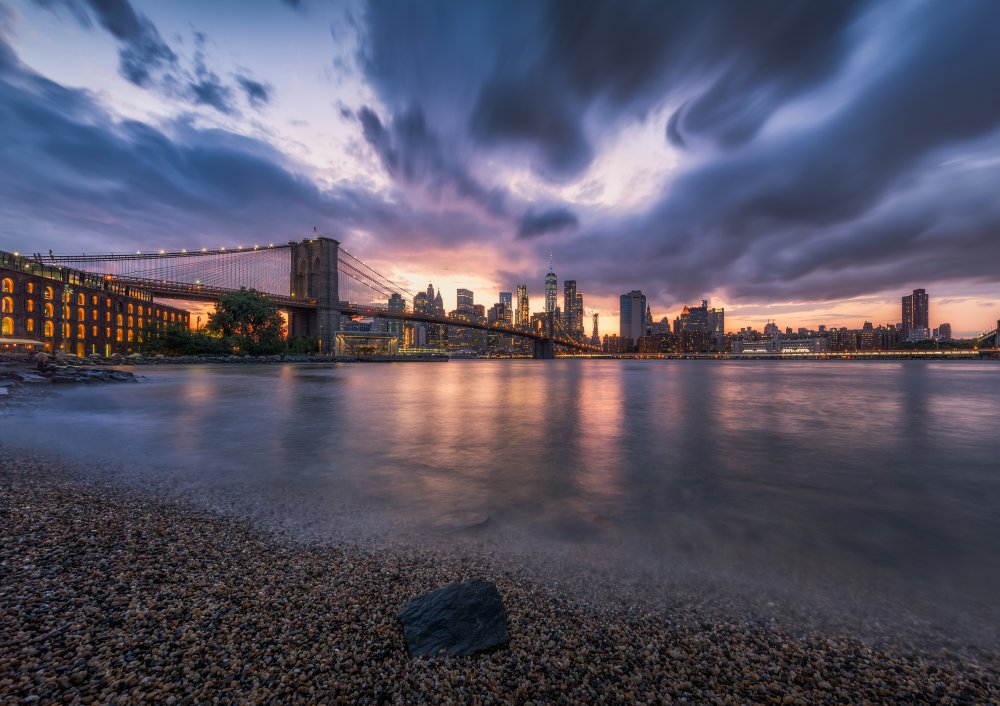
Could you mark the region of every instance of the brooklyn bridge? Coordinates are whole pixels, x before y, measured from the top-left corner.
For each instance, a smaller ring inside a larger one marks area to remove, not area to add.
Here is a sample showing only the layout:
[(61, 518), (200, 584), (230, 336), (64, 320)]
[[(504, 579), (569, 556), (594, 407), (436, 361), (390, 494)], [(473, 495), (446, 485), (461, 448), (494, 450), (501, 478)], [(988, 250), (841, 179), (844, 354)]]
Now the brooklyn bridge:
[(214, 301), (241, 288), (252, 288), (266, 295), (288, 314), (289, 335), (318, 337), (322, 351), (333, 351), (337, 331), (341, 329), (341, 317), (368, 317), (442, 325), (500, 333), (532, 340), (534, 358), (554, 358), (556, 347), (581, 353), (600, 350), (571, 336), (551, 312), (530, 325), (517, 326), (504, 321), (492, 323), (425, 312), (414, 306), (415, 295), (345, 250), (335, 239), (318, 236), (299, 241), (231, 248), (96, 254), (35, 254), (34, 259), (46, 266), (57, 266), (101, 276), (146, 292), (157, 298), (193, 301)]

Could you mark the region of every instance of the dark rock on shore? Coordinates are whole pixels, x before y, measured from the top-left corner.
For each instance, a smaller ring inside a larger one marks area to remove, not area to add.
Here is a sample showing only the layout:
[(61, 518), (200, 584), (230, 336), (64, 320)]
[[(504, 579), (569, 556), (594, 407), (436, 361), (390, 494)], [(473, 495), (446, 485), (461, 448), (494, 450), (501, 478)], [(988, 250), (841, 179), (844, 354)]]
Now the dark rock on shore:
[(502, 600), (495, 584), (477, 579), (471, 579), (460, 583), (453, 584), (417, 597), (410, 601), (399, 614), (410, 654), (431, 656), (442, 653), (448, 656), (468, 656), (493, 649), (506, 643), (508, 639), (505, 614)]

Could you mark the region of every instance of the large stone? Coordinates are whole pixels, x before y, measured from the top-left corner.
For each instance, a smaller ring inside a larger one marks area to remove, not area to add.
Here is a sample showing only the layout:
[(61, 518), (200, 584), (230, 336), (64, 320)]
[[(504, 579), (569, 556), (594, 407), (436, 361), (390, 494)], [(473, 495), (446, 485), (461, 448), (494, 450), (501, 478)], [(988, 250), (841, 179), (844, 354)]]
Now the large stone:
[(452, 584), (417, 597), (410, 601), (399, 614), (410, 654), (415, 656), (445, 654), (449, 656), (467, 656), (495, 648), (507, 642), (508, 638), (504, 608), (499, 592), (493, 583), (471, 578), (461, 583)]

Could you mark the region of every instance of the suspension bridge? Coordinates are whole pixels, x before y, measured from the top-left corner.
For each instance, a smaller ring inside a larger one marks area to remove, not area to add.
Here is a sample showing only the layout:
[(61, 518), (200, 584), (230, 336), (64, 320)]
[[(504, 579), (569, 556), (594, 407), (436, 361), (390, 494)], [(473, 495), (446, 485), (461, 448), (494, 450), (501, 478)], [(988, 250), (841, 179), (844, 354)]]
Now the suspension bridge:
[(502, 321), (491, 323), (443, 315), (423, 307), (420, 298), (339, 246), (337, 240), (319, 236), (299, 241), (229, 248), (94, 254), (35, 254), (38, 261), (102, 276), (149, 292), (153, 297), (193, 301), (214, 301), (243, 287), (263, 293), (288, 313), (290, 335), (317, 336), (323, 351), (332, 351), (341, 317), (368, 317), (480, 330), (531, 339), (535, 358), (553, 358), (556, 346), (575, 351), (592, 352), (600, 349), (578, 340), (565, 330), (551, 312), (527, 328)]

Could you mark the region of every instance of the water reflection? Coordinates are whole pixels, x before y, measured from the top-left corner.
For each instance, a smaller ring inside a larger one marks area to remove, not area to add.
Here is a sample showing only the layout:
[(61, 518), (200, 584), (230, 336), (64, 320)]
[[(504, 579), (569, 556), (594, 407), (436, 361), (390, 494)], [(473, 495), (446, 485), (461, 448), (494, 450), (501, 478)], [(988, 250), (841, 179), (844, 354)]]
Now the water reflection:
[(583, 545), (635, 566), (681, 561), (728, 570), (851, 577), (862, 583), (889, 579), (924, 591), (947, 591), (994, 606), (1000, 591), (1000, 416), (995, 413), (1000, 377), (995, 365), (972, 363), (916, 363), (561, 361), (454, 361), (447, 364), (146, 368), (144, 385), (68, 390), (58, 403), (6, 414), (3, 441), (90, 458), (123, 460), (121, 474), (142, 484), (170, 479), (253, 516), (267, 515), (314, 532), (379, 531), (410, 537), (457, 513), (490, 520), (475, 531), (496, 541)]

